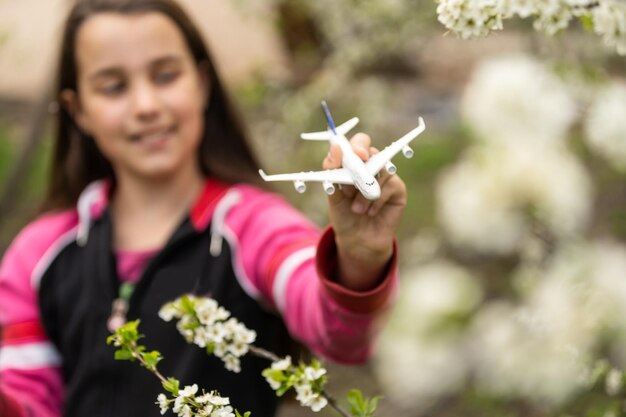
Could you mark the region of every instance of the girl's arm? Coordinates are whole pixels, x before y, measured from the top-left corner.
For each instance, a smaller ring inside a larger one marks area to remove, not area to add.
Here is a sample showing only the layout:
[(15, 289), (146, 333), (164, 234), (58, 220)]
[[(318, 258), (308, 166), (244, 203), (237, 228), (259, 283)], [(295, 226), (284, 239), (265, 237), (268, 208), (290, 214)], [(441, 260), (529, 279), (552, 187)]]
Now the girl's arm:
[(24, 229), (18, 236), (7, 251), (0, 265), (0, 325), (3, 331), (0, 347), (0, 384), (1, 400), (4, 407), (19, 416), (48, 417), (60, 417), (63, 387), (60, 369), (60, 358), (53, 344), (49, 341), (41, 324), (38, 307), (35, 275), (45, 262), (46, 256), (60, 236), (70, 229), (75, 220), (74, 216), (60, 214), (39, 219)]
[(26, 417), (25, 414), (19, 404), (0, 390), (0, 416), (7, 417)]
[(229, 233), (236, 237), (233, 260), (235, 269), (244, 288), (252, 288), (249, 294), (263, 302), (273, 305), (282, 315), (290, 333), (318, 354), (338, 362), (349, 363), (361, 363), (369, 357), (376, 332), (375, 319), (385, 311), (396, 286), (396, 257), (392, 242), (392, 255), (381, 270), (375, 286), (362, 291), (349, 289), (337, 280), (337, 263), (338, 257), (333, 230), (329, 228), (323, 234), (298, 212), (277, 196), (245, 186), (240, 186), (241, 202), (229, 212), (226, 224)]

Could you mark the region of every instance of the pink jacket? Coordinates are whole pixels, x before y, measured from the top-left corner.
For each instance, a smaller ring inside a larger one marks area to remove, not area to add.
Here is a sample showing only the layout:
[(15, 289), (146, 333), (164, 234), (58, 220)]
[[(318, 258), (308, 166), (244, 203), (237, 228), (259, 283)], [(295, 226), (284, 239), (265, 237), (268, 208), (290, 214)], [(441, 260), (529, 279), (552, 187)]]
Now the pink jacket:
[[(211, 227), (215, 238), (210, 251), (218, 250), (223, 238), (235, 249), (231, 260), (240, 285), (249, 295), (260, 303), (280, 312), (292, 336), (305, 344), (318, 355), (342, 363), (362, 363), (371, 355), (376, 319), (388, 305), (397, 285), (397, 249), (389, 267), (388, 274), (375, 289), (365, 292), (350, 291), (331, 279), (336, 265), (336, 251), (333, 231), (329, 228), (322, 233), (280, 197), (247, 185), (226, 186), (210, 179), (189, 214), (195, 228)], [(26, 408), (36, 417), (60, 417), (64, 389), (60, 371), (62, 360), (54, 345), (49, 341), (41, 324), (38, 308), (38, 280), (60, 251), (71, 242), (88, 237), (90, 220), (99, 217), (106, 207), (108, 187), (104, 183), (98, 182), (89, 186), (81, 196), (76, 209), (44, 215), (24, 228), (7, 251), (0, 266), (0, 325), (4, 328), (0, 349), (0, 416), (26, 416)]]

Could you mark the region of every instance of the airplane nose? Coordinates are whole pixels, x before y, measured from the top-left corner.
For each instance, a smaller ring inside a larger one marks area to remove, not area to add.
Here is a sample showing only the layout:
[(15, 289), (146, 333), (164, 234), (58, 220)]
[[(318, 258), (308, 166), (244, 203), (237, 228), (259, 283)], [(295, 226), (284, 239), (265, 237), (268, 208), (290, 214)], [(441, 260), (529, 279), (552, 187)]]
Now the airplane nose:
[(380, 186), (371, 186), (373, 187), (369, 187), (369, 188), (366, 198), (370, 200), (376, 200), (380, 198), (381, 196), (381, 191)]

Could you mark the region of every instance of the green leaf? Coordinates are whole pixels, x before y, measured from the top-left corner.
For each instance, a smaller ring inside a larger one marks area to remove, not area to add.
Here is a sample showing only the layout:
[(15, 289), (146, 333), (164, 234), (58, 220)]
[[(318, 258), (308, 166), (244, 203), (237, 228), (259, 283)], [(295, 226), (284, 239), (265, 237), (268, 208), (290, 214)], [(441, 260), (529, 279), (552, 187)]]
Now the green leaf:
[(362, 394), (360, 390), (356, 389), (351, 389), (347, 395), (347, 400), (351, 407), (350, 411), (353, 416), (357, 417), (361, 417), (366, 415), (367, 408)]
[(165, 390), (166, 390), (176, 396), (178, 395), (180, 383), (178, 380), (172, 377), (169, 377), (166, 382), (163, 382), (162, 384)]
[(239, 411), (235, 409), (235, 411), (236, 417), (248, 417), (251, 415), (251, 412), (248, 411), (243, 414), (243, 416), (239, 413)]
[(114, 355), (116, 361), (117, 360), (128, 360), (132, 361), (135, 359), (130, 351), (126, 349), (120, 349), (122, 350), (117, 350)]
[(134, 320), (136, 321), (131, 321), (125, 324), (119, 328), (115, 331), (115, 335), (121, 340), (122, 344), (126, 344), (135, 342), (144, 336), (138, 333), (138, 327), (140, 323), (140, 320)]
[(286, 380), (285, 373), (284, 375), (283, 371), (270, 368), (266, 368), (266, 369), (262, 371), (262, 376), (266, 377), (267, 378), (272, 379), (278, 382), (282, 382), (282, 381)]
[(377, 408), (378, 404), (378, 400), (379, 401), (381, 397), (380, 396), (376, 396), (366, 401), (367, 405), (367, 416), (372, 416), (375, 412)]
[(163, 359), (159, 351), (153, 351), (148, 353), (143, 353), (142, 356), (145, 362), (146, 362), (146, 366), (147, 368), (152, 370), (156, 369), (156, 366), (159, 361)]
[(287, 385), (283, 385), (278, 389), (276, 391), (276, 395), (279, 397), (283, 396), (291, 387), (292, 386)]
[(186, 295), (185, 295), (181, 297), (181, 301), (180, 304), (185, 314), (191, 314), (191, 315), (195, 314), (195, 305), (193, 301)]
[(580, 20), (583, 27), (586, 31), (592, 32), (594, 27), (594, 23), (592, 18), (590, 14), (585, 14), (581, 16), (580, 15)]

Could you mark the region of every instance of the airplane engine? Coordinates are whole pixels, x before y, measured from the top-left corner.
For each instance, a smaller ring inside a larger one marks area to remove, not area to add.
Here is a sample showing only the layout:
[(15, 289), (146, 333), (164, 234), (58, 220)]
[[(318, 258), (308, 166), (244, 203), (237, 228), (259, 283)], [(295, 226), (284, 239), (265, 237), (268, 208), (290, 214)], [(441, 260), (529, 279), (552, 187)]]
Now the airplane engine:
[(333, 184), (329, 181), (324, 181), (323, 184), (324, 192), (325, 190), (326, 194), (330, 195), (334, 194), (335, 190), (335, 188)]
[(402, 149), (402, 151), (403, 155), (407, 158), (412, 158), (414, 154), (413, 150), (408, 146), (404, 146)]
[(385, 164), (385, 168), (388, 173), (392, 175), (396, 173), (397, 171), (397, 169), (395, 165), (389, 161)]
[(299, 193), (304, 193), (306, 190), (306, 184), (303, 182), (305, 181), (297, 180), (295, 181), (294, 182), (294, 186), (295, 190)]

